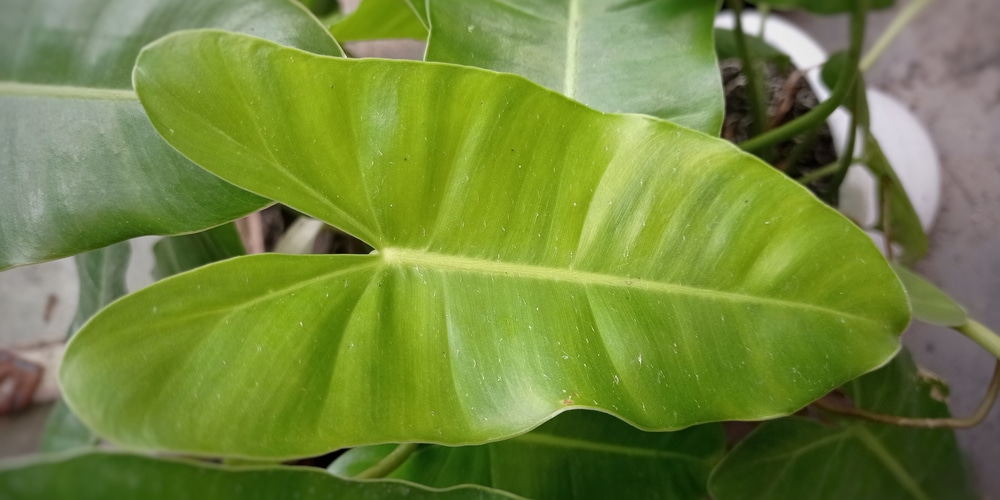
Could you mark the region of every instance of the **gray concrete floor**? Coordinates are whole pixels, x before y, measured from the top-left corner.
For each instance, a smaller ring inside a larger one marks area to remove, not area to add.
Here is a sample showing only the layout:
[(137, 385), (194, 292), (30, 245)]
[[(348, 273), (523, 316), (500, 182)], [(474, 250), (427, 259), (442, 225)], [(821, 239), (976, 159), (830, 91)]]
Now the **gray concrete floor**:
[[(1000, 179), (1000, 75), (1000, 7), (995, 0), (941, 0), (930, 6), (906, 31), (867, 75), (869, 85), (888, 91), (910, 107), (928, 127), (939, 150), (944, 171), (941, 214), (931, 235), (931, 253), (917, 268), (964, 303), (975, 318), (996, 329), (1000, 329)], [(71, 262), (62, 261), (0, 274), (0, 345), (23, 342), (27, 334), (42, 339), (62, 336), (75, 308), (75, 273)], [(951, 385), (950, 407), (956, 415), (969, 415), (979, 403), (993, 367), (993, 359), (967, 339), (944, 329), (914, 325), (904, 339), (922, 365), (943, 376)], [(1000, 498), (1000, 409), (994, 408), (984, 424), (958, 433), (960, 442), (975, 470), (977, 482), (985, 498)], [(21, 416), (0, 418), (0, 456), (27, 453), (35, 448), (48, 407), (39, 407)], [(829, 50), (842, 49), (846, 41), (846, 19), (795, 15), (793, 20), (815, 35)], [(893, 11), (873, 15), (869, 31), (871, 41), (892, 19)], [(129, 276), (132, 290), (143, 285), (143, 270), (137, 269)], [(47, 316), (45, 309), (55, 295), (56, 302)]]
[[(973, 317), (994, 329), (1000, 329), (1000, 166), (1000, 5), (994, 0), (941, 0), (931, 4), (866, 75), (868, 85), (885, 90), (905, 103), (924, 122), (936, 143), (943, 167), (942, 208), (930, 237), (930, 254), (916, 268), (963, 303)], [(994, 359), (971, 341), (948, 330), (915, 323), (903, 338), (920, 364), (944, 377), (952, 387), (949, 403), (954, 415), (970, 415), (980, 402), (993, 369)], [(973, 465), (980, 490), (986, 498), (1000, 498), (1000, 410), (996, 406), (983, 424), (973, 429), (957, 431), (960, 444)], [(846, 45), (847, 20), (842, 17), (832, 19), (796, 15), (793, 19), (816, 37), (828, 50), (839, 50)], [(869, 28), (869, 41), (873, 41), (892, 19), (895, 11), (873, 14)]]

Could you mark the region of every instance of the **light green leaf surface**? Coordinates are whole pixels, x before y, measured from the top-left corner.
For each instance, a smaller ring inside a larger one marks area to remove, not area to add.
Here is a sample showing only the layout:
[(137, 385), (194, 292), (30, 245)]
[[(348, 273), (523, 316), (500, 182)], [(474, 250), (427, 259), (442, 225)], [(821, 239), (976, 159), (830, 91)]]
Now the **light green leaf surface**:
[(431, 30), (425, 60), (454, 63), (519, 74), (601, 111), (621, 113), (642, 113), (666, 119), (714, 135), (718, 135), (724, 114), (723, 89), (713, 46), (715, 0), (671, 0), (647, 1), (605, 0), (434, 0), (428, 4)]
[[(644, 498), (701, 499), (707, 496), (707, 476), (725, 449), (725, 436), (720, 424), (711, 424), (668, 433), (648, 433), (640, 431), (609, 415), (590, 411), (570, 411), (556, 417), (532, 432), (507, 440), (480, 446), (464, 447), (427, 446), (417, 451), (398, 469), (388, 476), (440, 488), (464, 484), (477, 484), (496, 488), (530, 498)], [(349, 477), (372, 465), (391, 451), (394, 446), (380, 445), (351, 449), (332, 464), (329, 470)]]
[[(850, 12), (854, 7), (858, 0), (769, 0), (766, 4), (778, 9), (786, 9), (805, 10), (817, 14), (834, 14)], [(894, 4), (894, 0), (868, 0), (868, 8), (873, 10), (876, 9), (882, 9), (890, 7)]]
[[(790, 417), (763, 424), (735, 448), (713, 472), (709, 486), (713, 498), (720, 500), (775, 498), (845, 499), (964, 499), (975, 498), (963, 458), (958, 448), (953, 429), (916, 429), (843, 418), (831, 425), (799, 417)], [(892, 363), (881, 369), (851, 382), (843, 387), (857, 407), (885, 414), (918, 417), (948, 417), (948, 409), (942, 399), (945, 388), (941, 382), (918, 371), (908, 352), (903, 351)]]
[(264, 205), (267, 201), (233, 187), (191, 164), (167, 145), (150, 125), (131, 87), (130, 73), (140, 47), (169, 32), (184, 28), (217, 27), (252, 34), (322, 54), (337, 55), (342, 52), (325, 28), (300, 5), (290, 0), (7, 0), (0, 2), (0, 180), (0, 269), (67, 256), (146, 234), (174, 234), (200, 230), (236, 218)]
[(305, 500), (338, 498), (361, 499), (380, 499), (385, 498), (478, 500), (515, 498), (505, 492), (472, 486), (443, 490), (435, 490), (398, 481), (351, 481), (336, 477), (321, 469), (300, 467), (223, 467), (205, 463), (108, 452), (92, 452), (83, 454), (55, 456), (24, 462), (7, 462), (0, 471), (0, 497), (7, 500), (24, 499), (74, 500), (139, 499), (148, 500), (173, 499), (264, 499), (293, 498)]
[(144, 50), (134, 75), (143, 104), (174, 146), (217, 175), (357, 236), (378, 250), (372, 255), (285, 256), (261, 255), (234, 259), (165, 280), (115, 304), (93, 320), (69, 347), (60, 375), (73, 406), (103, 435), (128, 445), (199, 453), (268, 457), (313, 455), (348, 445), (406, 441), (467, 444), (503, 439), (531, 429), (570, 405), (606, 410), (646, 429), (669, 430), (715, 420), (764, 418), (791, 412), (836, 386), (882, 364), (898, 349), (898, 335), (909, 321), (905, 293), (872, 242), (856, 227), (791, 180), (728, 143), (664, 121), (636, 115), (604, 115), (516, 76), (470, 68), (417, 62), (323, 58), (247, 36), (205, 31), (173, 35)]
[(968, 318), (967, 313), (964, 308), (942, 290), (919, 275), (900, 265), (894, 263), (892, 266), (905, 288), (910, 300), (913, 317), (925, 323), (949, 327), (956, 327), (965, 324)]
[[(79, 284), (77, 312), (66, 335), (70, 339), (92, 316), (112, 302), (127, 293), (126, 274), (131, 254), (131, 243), (126, 241), (75, 256)], [(98, 439), (75, 415), (61, 397), (55, 404), (48, 418), (42, 436), (40, 450), (48, 452), (60, 451), (97, 444)]]
[(426, 22), (419, 13), (424, 13), (426, 8), (423, 0), (364, 0), (359, 4), (358, 9), (330, 28), (335, 38), (341, 42), (345, 42), (369, 40), (409, 38), (421, 40), (426, 40), (428, 33)]
[(192, 234), (165, 238), (155, 244), (153, 250), (155, 259), (154, 268), (152, 272), (154, 280), (158, 280), (211, 263), (242, 255), (246, 253), (234, 223), (229, 223), (212, 229)]

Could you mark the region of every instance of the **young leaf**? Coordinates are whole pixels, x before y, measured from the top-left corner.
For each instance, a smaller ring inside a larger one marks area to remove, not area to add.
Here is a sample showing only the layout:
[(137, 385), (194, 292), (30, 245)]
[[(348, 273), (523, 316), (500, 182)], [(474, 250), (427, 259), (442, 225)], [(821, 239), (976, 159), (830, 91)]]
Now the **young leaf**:
[[(648, 433), (640, 431), (606, 414), (589, 411), (569, 411), (556, 417), (532, 432), (503, 441), (472, 447), (428, 446), (417, 451), (398, 469), (388, 477), (406, 480), (438, 488), (466, 484), (477, 484), (492, 487), (530, 498), (557, 498), (563, 496), (585, 496), (591, 498), (642, 498), (705, 499), (708, 474), (724, 450), (725, 438), (721, 425), (711, 424), (668, 433)], [(329, 468), (336, 473), (357, 472), (359, 468), (372, 465), (388, 452), (383, 445), (352, 449), (337, 459)]]
[(155, 280), (160, 280), (173, 275), (211, 263), (242, 255), (246, 253), (234, 223), (230, 223), (205, 231), (191, 234), (165, 238), (155, 244), (153, 248), (155, 259), (155, 265), (152, 273)]
[(163, 35), (183, 28), (214, 27), (250, 33), (321, 54), (340, 55), (340, 48), (325, 29), (302, 6), (291, 0), (147, 0), (4, 0), (0, 8), (0, 180), (0, 269), (67, 256), (146, 234), (181, 234), (217, 225), (261, 207), (267, 201), (236, 188), (197, 168), (162, 141), (151, 127), (131, 87), (130, 72), (141, 46)]
[(446, 490), (436, 490), (399, 481), (352, 481), (336, 477), (320, 469), (301, 467), (276, 467), (266, 466), (224, 467), (207, 463), (120, 453), (95, 451), (90, 453), (45, 457), (28, 462), (8, 463), (0, 471), (0, 497), (10, 500), (21, 499), (95, 499), (132, 498), (145, 500), (191, 498), (217, 499), (276, 498), (318, 499), (341, 498), (385, 498), (479, 500), (517, 498), (505, 492), (476, 486), (459, 487)]
[(69, 347), (60, 374), (72, 406), (105, 436), (133, 446), (258, 457), (307, 456), (349, 445), (415, 441), (459, 445), (496, 440), (532, 429), (570, 404), (605, 410), (646, 429), (672, 430), (708, 421), (763, 418), (790, 413), (827, 391), (885, 362), (898, 348), (898, 335), (910, 318), (902, 286), (866, 235), (799, 185), (728, 143), (652, 117), (602, 114), (514, 75), (434, 63), (321, 57), (246, 36), (213, 31), (177, 33), (145, 49), (134, 74), (143, 104), (172, 145), (217, 175), (357, 236), (377, 250), (371, 255), (249, 255), (173, 277), (125, 298), (94, 319)]
[[(764, 423), (727, 455), (712, 474), (709, 486), (713, 498), (720, 500), (760, 498), (870, 499), (877, 500), (889, 498), (950, 499), (976, 498), (952, 429), (917, 429), (844, 418), (831, 425), (798, 416)], [(850, 382), (844, 389), (859, 408), (894, 415), (935, 418), (949, 416), (941, 393), (943, 384), (920, 373), (905, 350), (887, 367)]]
[(956, 327), (965, 324), (968, 319), (967, 313), (964, 308), (943, 291), (917, 274), (898, 264), (891, 265), (903, 284), (909, 296), (913, 317), (925, 323), (949, 327)]
[[(79, 282), (79, 289), (77, 310), (67, 335), (70, 339), (92, 316), (112, 302), (127, 293), (126, 274), (131, 254), (131, 245), (128, 241), (115, 244), (108, 247), (80, 254), (75, 257)], [(41, 450), (48, 452), (61, 451), (96, 444), (97, 438), (73, 413), (61, 397), (56, 403), (47, 421), (42, 435)]]
[[(718, 135), (724, 114), (723, 92), (713, 45), (713, 23), (717, 3), (711, 1), (663, 0), (652, 2), (612, 0), (488, 0), (473, 2), (465, 0), (435, 0), (428, 5), (432, 32), (426, 52), (426, 60), (454, 63), (519, 74), (601, 111), (646, 114), (662, 118), (714, 135)], [(625, 50), (608, 50), (624, 43), (629, 47)]]
[(370, 40), (408, 38), (422, 40), (427, 40), (428, 29), (423, 17), (426, 7), (423, 0), (364, 0), (353, 13), (331, 27), (331, 32), (338, 41), (343, 42)]

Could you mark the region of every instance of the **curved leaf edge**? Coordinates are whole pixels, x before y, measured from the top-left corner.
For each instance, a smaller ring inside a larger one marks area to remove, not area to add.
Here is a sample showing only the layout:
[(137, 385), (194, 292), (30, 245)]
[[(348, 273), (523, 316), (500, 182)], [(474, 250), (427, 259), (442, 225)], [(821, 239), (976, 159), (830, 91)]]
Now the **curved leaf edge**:
[(452, 486), (445, 488), (436, 488), (405, 480), (391, 478), (371, 479), (356, 479), (330, 473), (326, 469), (308, 466), (262, 465), (227, 465), (202, 461), (176, 456), (155, 456), (123, 450), (75, 449), (66, 451), (14, 457), (9, 459), (0, 460), (0, 473), (12, 472), (33, 467), (52, 465), (96, 457), (130, 457), (135, 459), (166, 463), (194, 468), (203, 472), (208, 471), (221, 472), (225, 474), (234, 474), (261, 471), (274, 471), (278, 470), (295, 471), (302, 474), (312, 474), (318, 477), (327, 477), (334, 482), (341, 482), (371, 484), (386, 483), (403, 485), (407, 487), (432, 493), (443, 493), (473, 490), (488, 494), (516, 499), (523, 498), (504, 490), (473, 484)]
[[(649, 115), (636, 113), (613, 113), (603, 112), (587, 106), (554, 90), (542, 86), (520, 75), (458, 64), (430, 61), (416, 61), (380, 58), (341, 58), (316, 54), (293, 47), (283, 46), (264, 38), (225, 30), (210, 28), (179, 30), (166, 35), (144, 46), (137, 57), (137, 62), (132, 73), (132, 84), (144, 105), (143, 92), (136, 87), (136, 80), (139, 63), (148, 51), (169, 43), (171, 39), (202, 34), (225, 34), (252, 40), (321, 60), (334, 61), (338, 64), (369, 64), (376, 61), (400, 66), (418, 66), (459, 68), (463, 71), (487, 74), (500, 78), (506, 78), (535, 87), (536, 92), (544, 92), (573, 106), (585, 109), (591, 113), (605, 115), (629, 116), (681, 129), (686, 132), (716, 141), (720, 147), (727, 147), (732, 151), (755, 163), (774, 180), (769, 182), (783, 182), (800, 190), (819, 202), (823, 209), (835, 214), (845, 220), (850, 221), (833, 207), (818, 200), (808, 188), (796, 182), (753, 155), (744, 151), (737, 146), (714, 135), (667, 120)], [(174, 150), (199, 167), (204, 168), (184, 153), (173, 146), (155, 122), (154, 126), (164, 139)], [(241, 189), (266, 199), (272, 198), (260, 193), (256, 190), (225, 180)], [(379, 251), (379, 246), (357, 234), (347, 233)], [(855, 231), (870, 241), (863, 231), (851, 222)], [(292, 208), (318, 219), (323, 219), (288, 204)], [(869, 242), (871, 248), (881, 254), (875, 242)], [(900, 294), (905, 293), (902, 283), (897, 283)], [(209, 169), (204, 169), (214, 175)]]
[[(646, 432), (673, 432), (696, 426), (734, 420), (763, 422), (792, 416), (826, 394), (850, 381), (882, 368), (891, 362), (901, 352), (902, 344), (897, 344), (896, 350), (884, 361), (853, 378), (816, 390), (805, 403), (793, 405), (773, 413), (747, 414), (728, 419), (715, 419), (692, 422), (688, 425), (657, 427), (640, 425), (628, 417), (603, 408), (582, 404), (563, 407), (544, 415), (536, 422), (526, 427), (483, 440), (452, 440), (446, 441), (424, 440), (418, 443), (448, 446), (475, 446), (508, 440), (531, 432), (564, 412), (576, 410), (601, 412), (618, 419), (639, 430)], [(91, 420), (89, 415), (77, 408), (71, 391), (66, 391), (62, 398), (70, 409), (87, 427), (107, 441), (123, 449), (139, 451), (159, 451), (168, 450), (172, 453), (199, 458), (217, 458), (221, 457), (251, 460), (263, 459), (285, 461), (305, 458), (344, 448), (400, 443), (397, 441), (344, 441), (320, 447), (314, 452), (285, 455), (257, 455), (234, 453), (219, 454), (197, 449), (141, 447), (112, 438), (114, 433)], [(67, 345), (66, 353), (72, 352), (76, 344), (89, 336), (89, 324), (99, 317), (115, 313), (116, 308), (133, 300), (140, 300), (146, 296), (157, 293), (162, 284), (184, 279), (222, 266), (235, 266), (252, 259), (266, 259), (278, 256), (300, 260), (327, 260), (331, 255), (293, 255), (266, 253), (260, 254), (239, 256), (209, 264), (171, 276), (140, 290), (117, 299), (89, 319)], [(60, 365), (57, 377), (61, 388), (65, 387), (69, 362)], [(392, 266), (383, 260), (372, 264), (382, 266)], [(363, 258), (368, 256), (359, 255), (355, 257)], [(369, 255), (379, 255), (376, 251)]]

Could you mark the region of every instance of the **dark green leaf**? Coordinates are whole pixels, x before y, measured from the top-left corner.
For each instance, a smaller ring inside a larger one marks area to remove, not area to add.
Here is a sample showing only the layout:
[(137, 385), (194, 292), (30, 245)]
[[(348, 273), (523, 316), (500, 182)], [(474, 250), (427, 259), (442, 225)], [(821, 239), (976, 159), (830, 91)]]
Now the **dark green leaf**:
[[(958, 499), (975, 498), (963, 458), (957, 446), (954, 431), (947, 429), (916, 429), (843, 418), (831, 425), (800, 417), (790, 417), (763, 424), (726, 456), (712, 475), (709, 486), (714, 499), (721, 500), (772, 498), (788, 498), (878, 500), (897, 498), (918, 499)], [(888, 366), (849, 383), (844, 389), (859, 408), (886, 414), (917, 417), (948, 417), (948, 408), (942, 400), (941, 382), (920, 373), (905, 350)]]
[(72, 500), (139, 499), (214, 499), (265, 499), (292, 498), (305, 500), (339, 498), (362, 499), (399, 498), (418, 499), (505, 499), (514, 497), (504, 492), (472, 486), (441, 491), (397, 481), (353, 481), (342, 479), (316, 468), (251, 466), (229, 468), (204, 463), (107, 452), (91, 452), (83, 454), (37, 459), (31, 462), (9, 463), (0, 472), (0, 497), (8, 500), (23, 499)]
[(426, 23), (418, 13), (423, 13), (425, 8), (423, 0), (363, 0), (356, 11), (331, 27), (331, 33), (341, 42), (345, 42), (369, 40), (409, 38), (421, 40), (427, 40), (428, 30)]
[(444, 64), (321, 57), (249, 37), (212, 30), (171, 35), (143, 51), (135, 73), (138, 91), (157, 128), (181, 151), (219, 176), (357, 236), (378, 250), (370, 255), (264, 255), (236, 258), (173, 277), (123, 299), (94, 319), (68, 348), (60, 376), (73, 407), (104, 436), (135, 446), (199, 453), (278, 458), (311, 455), (350, 445), (414, 441), (460, 445), (491, 441), (526, 432), (571, 405), (605, 410), (647, 429), (670, 430), (715, 420), (766, 418), (795, 411), (812, 399), (885, 362), (898, 348), (898, 334), (910, 320), (906, 296), (894, 274), (862, 231), (779, 172), (723, 141), (649, 116), (602, 114), (514, 75)]
[[(74, 319), (67, 334), (68, 338), (73, 336), (92, 316), (112, 302), (127, 293), (126, 274), (131, 253), (131, 245), (126, 241), (75, 256), (79, 283), (78, 305)], [(42, 435), (41, 450), (48, 452), (61, 451), (78, 447), (96, 444), (97, 438), (73, 413), (61, 398), (56, 403), (49, 417)]]
[(718, 135), (724, 114), (723, 92), (713, 45), (713, 21), (716, 10), (714, 1), (667, 0), (647, 1), (598, 0), (585, 2), (578, 0), (435, 0), (428, 5), (432, 30), (426, 53), (426, 60), (454, 63), (519, 74), (601, 111), (641, 113), (663, 118), (714, 135)]
[[(711, 424), (668, 433), (649, 433), (640, 431), (609, 415), (590, 411), (570, 411), (556, 417), (532, 432), (503, 441), (472, 447), (429, 446), (419, 450), (389, 477), (441, 488), (464, 484), (477, 484), (496, 488), (531, 498), (583, 497), (592, 498), (642, 498), (701, 499), (705, 497), (708, 474), (723, 452), (725, 440), (721, 425)], [(345, 475), (353, 475), (372, 465), (391, 451), (393, 446), (381, 445), (351, 449), (331, 465), (331, 471)]]
[(236, 188), (194, 166), (159, 138), (147, 119), (131, 87), (130, 73), (140, 47), (165, 34), (182, 28), (215, 27), (252, 34), (321, 54), (340, 55), (340, 48), (322, 25), (298, 3), (288, 0), (147, 0), (6, 0), (0, 3), (0, 180), (0, 269), (67, 256), (145, 234), (176, 234), (199, 230), (231, 220), (262, 206), (266, 201)]
[[(790, 57), (772, 46), (760, 38), (755, 36), (747, 36), (746, 38), (748, 51), (753, 59), (771, 62), (776, 64), (782, 68), (790, 68), (792, 64)], [(739, 59), (740, 57), (737, 47), (734, 30), (717, 28), (714, 32), (716, 51), (719, 59)]]
[(155, 259), (153, 274), (154, 279), (158, 280), (211, 263), (246, 254), (245, 250), (236, 229), (235, 224), (229, 223), (206, 231), (185, 235), (165, 238), (155, 244), (153, 248)]
[[(852, 11), (859, 0), (768, 0), (767, 4), (778, 9), (790, 9), (805, 10), (817, 14), (835, 14), (848, 12)], [(894, 4), (894, 0), (868, 0), (869, 9), (875, 10), (889, 8)]]
[(966, 323), (968, 317), (964, 308), (943, 291), (922, 277), (902, 266), (894, 263), (893, 267), (904, 286), (910, 299), (911, 308), (914, 318), (929, 324), (950, 327), (960, 326)]

